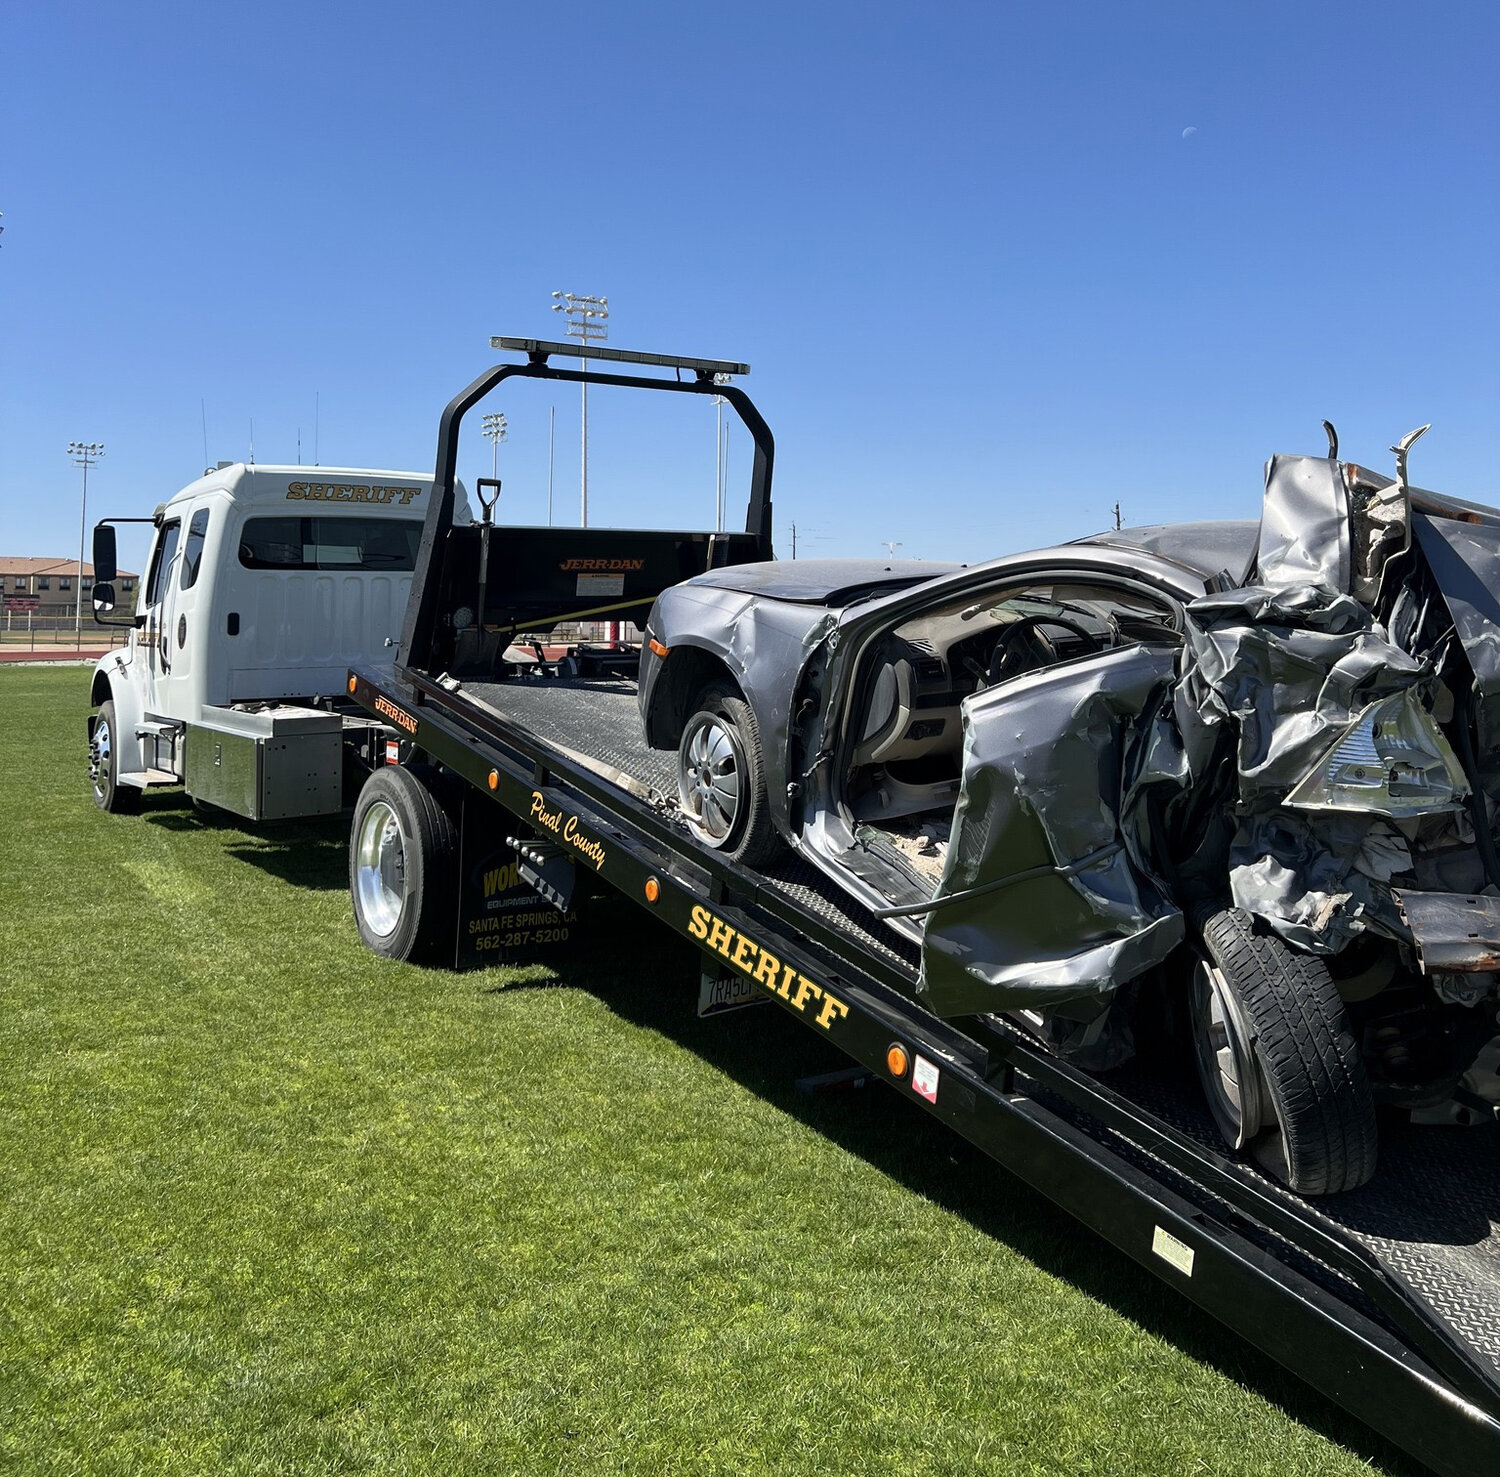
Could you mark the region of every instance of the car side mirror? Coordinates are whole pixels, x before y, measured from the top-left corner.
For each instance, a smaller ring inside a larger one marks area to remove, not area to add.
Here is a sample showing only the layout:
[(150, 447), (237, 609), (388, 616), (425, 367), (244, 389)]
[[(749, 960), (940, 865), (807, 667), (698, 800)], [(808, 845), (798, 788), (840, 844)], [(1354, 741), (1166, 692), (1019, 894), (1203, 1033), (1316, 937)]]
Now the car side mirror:
[[(100, 583), (96, 580), (92, 593), (92, 599), (93, 609), (96, 615), (104, 615), (113, 611), (115, 607), (115, 591), (112, 583)], [(96, 569), (98, 564), (97, 555), (97, 536), (98, 530), (96, 530)]]
[(98, 524), (93, 531), (93, 556), (95, 587), (95, 608), (99, 609), (98, 584), (103, 583), (107, 588), (117, 576), (116, 530), (108, 524)]

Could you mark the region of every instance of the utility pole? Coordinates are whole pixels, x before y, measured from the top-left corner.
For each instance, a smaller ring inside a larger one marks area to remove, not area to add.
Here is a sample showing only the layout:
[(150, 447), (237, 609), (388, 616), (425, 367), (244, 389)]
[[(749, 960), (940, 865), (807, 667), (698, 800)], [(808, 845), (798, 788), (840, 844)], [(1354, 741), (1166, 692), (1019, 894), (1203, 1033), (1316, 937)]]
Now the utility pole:
[(1117, 531), (1122, 528), (1121, 506), (1118, 500), (1114, 505), (1113, 509), (1114, 517), (1114, 526)]
[(81, 618), (86, 520), (87, 480), (89, 467), (97, 462), (106, 453), (103, 443), (84, 443), (75, 441), (69, 443), (68, 453), (76, 465), (82, 467), (82, 493), (76, 599), (76, 622), (75, 633), (76, 649), (81, 652)]
[(508, 439), (508, 427), (506, 418), (503, 413), (483, 415), (482, 422), (482, 435), (492, 443), (492, 479), (498, 479), (498, 445)]
[(791, 557), (794, 561), (797, 556), (797, 528), (795, 523), (790, 523), (791, 541)]
[(888, 549), (888, 557), (894, 560), (895, 556), (895, 550), (903, 545), (902, 541), (882, 541), (884, 546)]
[[(591, 342), (601, 342), (607, 339), (608, 298), (553, 292), (553, 310), (563, 313), (567, 321), (566, 334), (580, 340), (585, 347)], [(581, 387), (581, 526), (588, 527), (587, 383), (585, 378)], [(587, 356), (580, 359), (581, 372), (586, 375), (588, 371)]]

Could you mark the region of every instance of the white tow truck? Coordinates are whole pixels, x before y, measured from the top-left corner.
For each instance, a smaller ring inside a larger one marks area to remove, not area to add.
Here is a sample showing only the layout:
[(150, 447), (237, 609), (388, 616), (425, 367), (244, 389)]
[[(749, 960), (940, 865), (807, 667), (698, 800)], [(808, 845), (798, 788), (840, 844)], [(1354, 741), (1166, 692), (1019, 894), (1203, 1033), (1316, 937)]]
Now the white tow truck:
[[(98, 623), (131, 627), (128, 644), (101, 657), (93, 672), (88, 726), (90, 779), (96, 803), (109, 812), (134, 809), (147, 787), (182, 784), (194, 801), (258, 822), (338, 813), (399, 734), (350, 703), (346, 684), (351, 666), (390, 668), (399, 637), (432, 485), (431, 477), (409, 472), (222, 463), (160, 505), (150, 519), (106, 519), (94, 529), (94, 614)], [(134, 610), (115, 610), (116, 523), (151, 522), (155, 530)]]

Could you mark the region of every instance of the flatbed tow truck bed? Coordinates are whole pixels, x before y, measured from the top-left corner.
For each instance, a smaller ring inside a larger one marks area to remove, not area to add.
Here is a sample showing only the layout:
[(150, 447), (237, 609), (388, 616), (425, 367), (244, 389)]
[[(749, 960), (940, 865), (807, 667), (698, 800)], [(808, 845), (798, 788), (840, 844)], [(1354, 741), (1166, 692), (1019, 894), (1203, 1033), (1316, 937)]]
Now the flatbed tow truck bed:
[[(563, 865), (625, 894), (801, 1020), (1205, 1310), (1438, 1472), (1468, 1477), (1500, 1471), (1500, 1128), (1392, 1129), (1383, 1136), (1380, 1169), (1366, 1188), (1315, 1202), (1293, 1195), (1246, 1163), (1226, 1158), (1194, 1082), (1136, 1065), (1094, 1077), (1051, 1055), (1015, 1024), (996, 1015), (942, 1022), (915, 1001), (916, 951), (801, 861), (754, 873), (696, 842), (676, 815), (673, 756), (646, 747), (630, 681), (590, 682), (535, 675), (454, 679), (443, 666), (411, 660), (432, 638), (419, 608), (427, 543), (440, 537), (436, 497), (394, 681), (351, 673), (351, 695), (401, 731), (408, 746), (465, 780), (466, 804), (493, 816), (492, 834), (513, 838), (538, 867)], [(450, 477), (457, 418), (504, 374), (493, 369), (450, 404), (439, 445), (438, 484)], [(547, 366), (549, 346), (539, 344), (513, 373), (578, 380), (580, 374)], [(891, 1047), (900, 1046), (905, 1070), (894, 1072)]]
[[(1290, 1194), (1252, 1166), (1238, 1166), (1298, 1210), (1349, 1236), (1393, 1268), (1500, 1374), (1500, 1128), (1439, 1131), (1397, 1125), (1382, 1140), (1381, 1168), (1370, 1186), (1326, 1200), (1313, 1201)], [(573, 748), (581, 763), (634, 780), (670, 816), (675, 810), (674, 755), (645, 746), (632, 682), (534, 681), (467, 685), (464, 693), (502, 722), (560, 749)], [(756, 875), (795, 907), (819, 916), (840, 932), (846, 951), (862, 949), (905, 965), (914, 983), (917, 950), (867, 915), (808, 864), (791, 858), (771, 873)], [(1166, 1078), (1129, 1066), (1100, 1078), (1122, 1097), (1171, 1126), (1208, 1152), (1216, 1152), (1219, 1139), (1196, 1084), (1188, 1077)], [(1458, 1185), (1493, 1185), (1492, 1198), (1477, 1205), (1454, 1189)]]

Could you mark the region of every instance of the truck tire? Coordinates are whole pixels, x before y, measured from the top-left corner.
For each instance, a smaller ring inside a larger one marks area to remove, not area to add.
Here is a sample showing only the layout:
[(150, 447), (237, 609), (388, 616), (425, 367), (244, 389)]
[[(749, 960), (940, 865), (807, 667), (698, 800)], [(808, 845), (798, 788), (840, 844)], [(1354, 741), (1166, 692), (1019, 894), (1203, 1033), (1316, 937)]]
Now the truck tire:
[(1217, 1125), (1232, 1149), (1246, 1150), (1271, 1175), (1301, 1195), (1335, 1194), (1359, 1187), (1374, 1175), (1378, 1131), (1370, 1086), (1335, 983), (1322, 960), (1295, 950), (1274, 934), (1257, 930), (1248, 913), (1228, 908), (1208, 916), (1201, 924), (1201, 951), (1193, 975), (1190, 1005), (1196, 1066)]
[(115, 706), (112, 700), (105, 700), (97, 714), (89, 745), (89, 775), (94, 801), (104, 811), (115, 814), (135, 812), (139, 809), (142, 792), (138, 787), (120, 785), (118, 774), (119, 759), (118, 748), (120, 738)]
[(429, 768), (381, 767), (365, 782), (356, 805), (351, 829), (349, 875), (355, 919), (361, 938), (372, 951), (386, 958), (416, 963), (453, 964), (458, 914), (458, 834), (437, 774)]
[(698, 695), (683, 731), (678, 750), (678, 799), (690, 830), (700, 841), (728, 857), (753, 867), (763, 865), (778, 856), (783, 846), (771, 817), (765, 789), (762, 749), (754, 713), (735, 689), (727, 683), (712, 683)]

